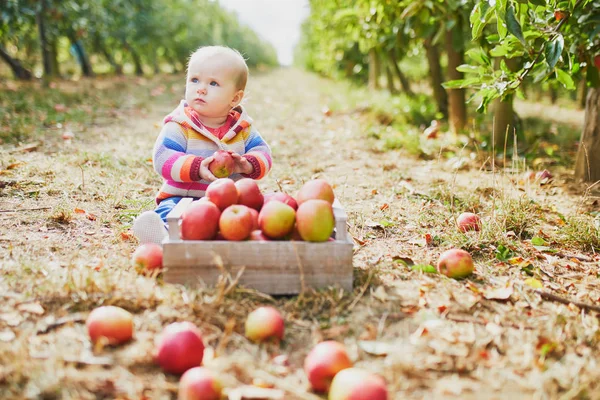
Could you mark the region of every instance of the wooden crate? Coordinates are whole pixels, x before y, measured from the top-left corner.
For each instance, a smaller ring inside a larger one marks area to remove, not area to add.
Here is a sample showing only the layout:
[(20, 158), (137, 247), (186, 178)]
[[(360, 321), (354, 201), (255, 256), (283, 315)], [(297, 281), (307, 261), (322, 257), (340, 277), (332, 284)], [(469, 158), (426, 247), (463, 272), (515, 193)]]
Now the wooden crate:
[(192, 286), (199, 285), (213, 286), (224, 273), (229, 274), (234, 279), (243, 267), (238, 283), (244, 286), (256, 289), (262, 292), (275, 295), (300, 293), (303, 288), (321, 288), (336, 286), (351, 292), (353, 283), (352, 251), (353, 245), (347, 231), (347, 215), (337, 199), (333, 206), (336, 223), (335, 232), (335, 240), (321, 243), (314, 243), (299, 241), (203, 241), (181, 240), (179, 223), (182, 212), (193, 199), (184, 197), (168, 215), (169, 235), (163, 244), (164, 281)]

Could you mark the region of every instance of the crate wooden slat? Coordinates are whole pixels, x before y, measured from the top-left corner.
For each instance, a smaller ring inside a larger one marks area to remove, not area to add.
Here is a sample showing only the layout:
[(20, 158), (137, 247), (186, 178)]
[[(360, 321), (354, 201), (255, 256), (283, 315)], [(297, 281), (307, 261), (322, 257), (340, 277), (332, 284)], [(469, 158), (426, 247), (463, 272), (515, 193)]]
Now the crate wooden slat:
[(347, 234), (346, 213), (338, 202), (334, 203), (334, 213), (336, 221), (336, 240), (322, 243), (313, 243), (298, 241), (192, 241), (180, 239), (179, 222), (181, 214), (192, 199), (184, 199), (168, 214), (169, 236), (163, 243), (164, 278), (166, 282), (192, 286), (197, 285), (211, 286), (217, 283), (219, 277), (223, 272), (218, 265), (222, 265), (233, 278), (237, 276), (240, 269), (245, 267), (238, 284), (270, 294), (278, 295), (301, 293), (303, 283), (306, 288), (321, 288), (336, 286), (348, 291), (352, 290), (353, 273), (352, 260), (352, 243)]

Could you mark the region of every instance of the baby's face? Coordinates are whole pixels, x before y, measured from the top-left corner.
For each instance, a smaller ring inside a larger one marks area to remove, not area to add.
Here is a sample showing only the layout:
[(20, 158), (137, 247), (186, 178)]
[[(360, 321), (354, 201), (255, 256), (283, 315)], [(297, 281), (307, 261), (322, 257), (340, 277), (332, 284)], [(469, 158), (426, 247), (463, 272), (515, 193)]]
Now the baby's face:
[(231, 109), (239, 104), (243, 95), (243, 91), (237, 89), (236, 80), (238, 73), (226, 55), (213, 55), (209, 57), (196, 57), (191, 60), (188, 69), (185, 98), (188, 105), (190, 106), (199, 114), (200, 118), (213, 119), (226, 118)]

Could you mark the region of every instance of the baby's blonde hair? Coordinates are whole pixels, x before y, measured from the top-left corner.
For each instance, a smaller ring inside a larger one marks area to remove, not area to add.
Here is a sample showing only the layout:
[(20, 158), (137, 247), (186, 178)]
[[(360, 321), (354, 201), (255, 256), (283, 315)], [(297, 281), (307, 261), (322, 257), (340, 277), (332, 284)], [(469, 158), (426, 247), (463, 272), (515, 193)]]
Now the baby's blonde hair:
[(248, 67), (244, 58), (238, 50), (224, 46), (202, 46), (192, 53), (189, 58), (187, 67), (189, 75), (189, 66), (194, 58), (201, 57), (210, 57), (218, 55), (224, 55), (230, 57), (232, 61), (232, 65), (238, 74), (236, 81), (237, 90), (245, 90), (249, 73)]

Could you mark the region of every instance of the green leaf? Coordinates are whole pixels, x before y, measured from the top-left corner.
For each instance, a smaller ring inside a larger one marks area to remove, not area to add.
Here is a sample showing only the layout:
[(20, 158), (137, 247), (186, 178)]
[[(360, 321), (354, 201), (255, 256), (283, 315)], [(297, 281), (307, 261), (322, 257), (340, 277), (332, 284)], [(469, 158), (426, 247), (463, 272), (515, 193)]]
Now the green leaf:
[(500, 39), (504, 39), (506, 36), (508, 32), (504, 18), (502, 17), (500, 13), (496, 10), (497, 29)]
[(532, 245), (537, 246), (545, 246), (548, 244), (542, 237), (534, 236), (531, 240)]
[(556, 67), (555, 71), (557, 80), (561, 83), (562, 83), (565, 88), (569, 90), (573, 90), (575, 89), (575, 85), (573, 80), (570, 75), (569, 75), (564, 71)]
[(507, 27), (508, 31), (518, 39), (526, 46), (526, 43), (522, 31), (520, 24), (516, 17), (515, 12), (514, 6), (511, 4), (506, 11), (506, 19)]
[(503, 245), (499, 245), (496, 250), (496, 258), (501, 261), (506, 261), (511, 258), (513, 254), (511, 250)]
[(598, 69), (589, 67), (587, 68), (586, 77), (586, 82), (592, 87), (596, 88), (600, 87), (600, 72)]
[(547, 64), (548, 63), (549, 68), (554, 68), (558, 61), (562, 53), (564, 46), (564, 39), (562, 35), (558, 34), (551, 42), (547, 44), (544, 50)]
[(536, 6), (541, 6), (545, 7), (546, 5), (546, 0), (529, 0), (529, 4), (530, 3)]
[(418, 264), (410, 267), (412, 271), (420, 271), (426, 273), (431, 273), (435, 274), (437, 273), (437, 269), (434, 266), (430, 265), (426, 265)]
[(466, 64), (462, 64), (456, 68), (457, 71), (467, 73), (476, 73), (480, 74), (484, 72), (484, 68), (480, 66), (475, 66)]
[(475, 84), (481, 84), (481, 80), (480, 76), (475, 78), (471, 78), (458, 80), (454, 80), (443, 83), (442, 86), (447, 89), (449, 89), (464, 88), (469, 87)]
[(477, 63), (491, 66), (491, 61), (490, 59), (482, 48), (474, 48), (469, 50), (465, 53), (466, 55)]

